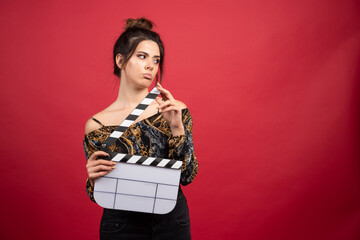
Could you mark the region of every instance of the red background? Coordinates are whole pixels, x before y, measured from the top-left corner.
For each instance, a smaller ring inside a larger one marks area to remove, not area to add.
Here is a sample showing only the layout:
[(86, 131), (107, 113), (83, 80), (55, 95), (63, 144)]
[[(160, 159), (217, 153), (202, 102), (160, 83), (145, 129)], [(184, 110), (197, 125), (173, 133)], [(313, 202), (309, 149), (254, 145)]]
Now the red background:
[(187, 196), (191, 214), (193, 239), (301, 240), (305, 239), (348, 240), (360, 239), (360, 153), (359, 149), (360, 7), (360, 1), (305, 0), (185, 1), (34, 1), (19, 1), (1, 0), (0, 5), (0, 39), (1, 119), (1, 228), (0, 239), (97, 239), (102, 209), (88, 199), (85, 192), (86, 162), (82, 147), (85, 122), (89, 117), (108, 106), (117, 97), (118, 85), (112, 73), (112, 47), (120, 33), (124, 18), (144, 16), (154, 20), (166, 46), (166, 66), (163, 86), (171, 91), (176, 98), (187, 104), (194, 118), (195, 150), (200, 164), (199, 174), (193, 183), (183, 188)]

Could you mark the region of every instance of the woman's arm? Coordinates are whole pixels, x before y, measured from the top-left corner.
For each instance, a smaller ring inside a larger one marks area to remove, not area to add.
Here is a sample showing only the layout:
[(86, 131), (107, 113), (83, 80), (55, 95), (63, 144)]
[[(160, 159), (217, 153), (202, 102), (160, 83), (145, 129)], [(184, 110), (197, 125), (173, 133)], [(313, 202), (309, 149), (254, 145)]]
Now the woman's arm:
[[(86, 135), (83, 140), (83, 147), (85, 155), (87, 161), (94, 152), (98, 150), (92, 145)], [(88, 177), (86, 181), (86, 190), (87, 194), (91, 201), (96, 202), (93, 195), (94, 188), (93, 183), (89, 177)]]
[(184, 127), (185, 134), (177, 136), (172, 136), (168, 139), (169, 143), (169, 158), (183, 161), (181, 172), (180, 184), (184, 185), (184, 186), (189, 184), (193, 181), (197, 174), (198, 170), (198, 163), (197, 159), (195, 155), (193, 142), (192, 131), (193, 120), (188, 108), (184, 108), (182, 112), (182, 120)]
[(101, 156), (108, 156), (107, 152), (99, 151), (98, 149), (92, 141), (90, 141), (86, 134), (83, 141), (83, 147), (85, 155), (87, 162), (86, 166), (88, 175), (88, 177), (86, 181), (86, 191), (91, 201), (96, 202), (93, 195), (94, 189), (94, 180), (97, 178), (105, 175), (111, 171), (115, 168), (116, 162), (105, 160), (97, 159)]
[(198, 171), (198, 162), (195, 156), (193, 143), (192, 132), (192, 118), (189, 110), (184, 103), (176, 100), (174, 98), (170, 92), (162, 87), (160, 83), (157, 83), (156, 87), (161, 93), (163, 101), (156, 99), (159, 105), (157, 108), (161, 111), (164, 118), (168, 123), (170, 127), (171, 131), (171, 135), (169, 139), (169, 158), (183, 161), (182, 167), (181, 172), (182, 170), (180, 181), (181, 185), (187, 185), (193, 181)]

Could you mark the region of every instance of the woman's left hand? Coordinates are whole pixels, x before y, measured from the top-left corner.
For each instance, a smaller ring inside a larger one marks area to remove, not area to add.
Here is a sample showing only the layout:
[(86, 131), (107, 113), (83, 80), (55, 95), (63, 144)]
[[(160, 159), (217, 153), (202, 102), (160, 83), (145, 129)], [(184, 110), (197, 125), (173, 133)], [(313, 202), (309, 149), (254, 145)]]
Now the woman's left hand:
[(165, 89), (159, 83), (156, 85), (157, 89), (162, 93), (160, 93), (164, 101), (160, 101), (159, 98), (156, 98), (157, 103), (158, 101), (159, 106), (157, 107), (161, 112), (165, 120), (169, 123), (172, 133), (173, 136), (177, 136), (180, 135), (185, 134), (183, 122), (182, 124), (182, 112), (180, 104), (177, 102), (169, 91)]

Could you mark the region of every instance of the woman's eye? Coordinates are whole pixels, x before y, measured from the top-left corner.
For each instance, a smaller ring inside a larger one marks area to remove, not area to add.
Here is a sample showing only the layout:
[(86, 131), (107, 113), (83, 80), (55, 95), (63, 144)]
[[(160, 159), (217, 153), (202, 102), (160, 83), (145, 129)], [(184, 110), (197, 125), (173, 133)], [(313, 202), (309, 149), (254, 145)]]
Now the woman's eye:
[[(136, 56), (140, 57), (138, 58), (145, 59), (146, 57), (146, 55), (142, 54), (140, 54)], [(160, 60), (161, 59), (155, 59), (154, 62), (155, 64), (159, 64)]]

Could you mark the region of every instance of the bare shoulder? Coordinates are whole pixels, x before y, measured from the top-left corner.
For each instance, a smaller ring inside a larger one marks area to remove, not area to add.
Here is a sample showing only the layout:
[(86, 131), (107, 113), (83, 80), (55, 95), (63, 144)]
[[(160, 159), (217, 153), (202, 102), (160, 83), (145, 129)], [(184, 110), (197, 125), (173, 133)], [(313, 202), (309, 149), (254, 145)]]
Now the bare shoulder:
[(99, 121), (101, 118), (102, 120), (105, 114), (104, 111), (102, 111), (98, 113), (89, 118), (85, 124), (85, 134), (87, 134), (102, 127), (102, 125), (97, 122), (92, 118), (94, 118)]
[(177, 101), (176, 99), (177, 105), (178, 103), (181, 108), (182, 109), (183, 109), (187, 108), (186, 104), (178, 100)]

